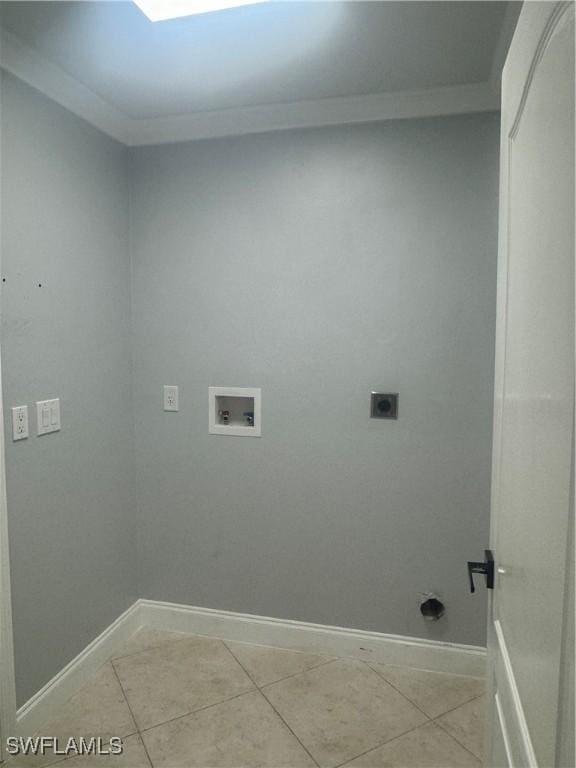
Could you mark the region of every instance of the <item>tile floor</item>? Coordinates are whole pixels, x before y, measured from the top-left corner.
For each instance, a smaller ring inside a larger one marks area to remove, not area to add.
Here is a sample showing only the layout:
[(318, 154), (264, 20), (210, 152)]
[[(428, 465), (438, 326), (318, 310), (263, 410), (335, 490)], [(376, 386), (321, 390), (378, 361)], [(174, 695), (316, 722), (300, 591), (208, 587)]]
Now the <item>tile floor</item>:
[(45, 766), (58, 764), (65, 768), (151, 768), (234, 767), (291, 768), (351, 766), (369, 768), (460, 768), (481, 766), (483, 698), (483, 681), (477, 678), (420, 671), (414, 669), (290, 651), (146, 629), (141, 629), (65, 706), (57, 719), (42, 729), (42, 734), (61, 737), (122, 736), (125, 750), (121, 756), (97, 757), (17, 757), (6, 766)]

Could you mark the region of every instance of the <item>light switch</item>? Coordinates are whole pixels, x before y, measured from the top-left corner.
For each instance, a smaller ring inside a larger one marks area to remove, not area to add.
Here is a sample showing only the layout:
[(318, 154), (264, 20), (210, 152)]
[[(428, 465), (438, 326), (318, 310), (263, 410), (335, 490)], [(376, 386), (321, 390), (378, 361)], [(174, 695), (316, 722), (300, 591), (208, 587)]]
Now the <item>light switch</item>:
[(28, 418), (28, 410), (27, 405), (12, 407), (12, 417), (13, 439), (15, 441), (24, 439), (29, 437)]
[(39, 401), (36, 403), (37, 411), (37, 434), (42, 435), (54, 432), (59, 431), (61, 427), (60, 416), (60, 399), (51, 399), (53, 400)]
[(179, 399), (178, 386), (172, 385), (164, 385), (163, 392), (164, 390), (164, 411), (179, 411)]

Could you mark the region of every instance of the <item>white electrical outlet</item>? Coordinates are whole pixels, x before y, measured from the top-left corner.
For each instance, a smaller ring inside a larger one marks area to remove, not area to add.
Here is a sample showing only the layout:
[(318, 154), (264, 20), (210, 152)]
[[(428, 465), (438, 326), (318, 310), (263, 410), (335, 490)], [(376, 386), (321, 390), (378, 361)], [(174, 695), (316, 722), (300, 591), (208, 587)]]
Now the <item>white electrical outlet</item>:
[(178, 386), (172, 385), (164, 385), (163, 391), (164, 393), (164, 411), (170, 411), (174, 412), (179, 410), (179, 397)]
[(37, 414), (37, 435), (42, 435), (54, 432), (59, 431), (61, 427), (60, 418), (60, 399), (51, 399), (53, 400), (39, 401), (36, 402)]
[(12, 407), (12, 417), (13, 439), (15, 441), (24, 439), (29, 437), (28, 418), (28, 410), (27, 405)]

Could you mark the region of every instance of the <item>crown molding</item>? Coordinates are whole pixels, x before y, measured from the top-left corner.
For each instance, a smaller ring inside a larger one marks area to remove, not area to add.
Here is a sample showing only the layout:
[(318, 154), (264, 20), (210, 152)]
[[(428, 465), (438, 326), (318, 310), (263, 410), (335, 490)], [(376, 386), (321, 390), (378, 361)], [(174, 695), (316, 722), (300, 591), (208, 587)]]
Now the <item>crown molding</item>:
[(8, 31), (0, 28), (0, 66), (105, 133), (128, 146), (159, 144), (294, 129), (410, 118), (416, 118), (499, 110), (499, 98), (490, 82), (444, 87), (424, 90), (374, 94), (275, 104), (173, 116), (138, 119), (130, 117)]
[(282, 130), (368, 122), (498, 110), (499, 101), (490, 83), (475, 84), (408, 92), (386, 93), (261, 106), (134, 121), (130, 144), (135, 145), (159, 144)]
[(8, 31), (0, 27), (0, 67), (35, 88), (54, 101), (87, 121), (105, 133), (125, 144), (130, 144), (132, 119), (103, 99), (90, 89)]

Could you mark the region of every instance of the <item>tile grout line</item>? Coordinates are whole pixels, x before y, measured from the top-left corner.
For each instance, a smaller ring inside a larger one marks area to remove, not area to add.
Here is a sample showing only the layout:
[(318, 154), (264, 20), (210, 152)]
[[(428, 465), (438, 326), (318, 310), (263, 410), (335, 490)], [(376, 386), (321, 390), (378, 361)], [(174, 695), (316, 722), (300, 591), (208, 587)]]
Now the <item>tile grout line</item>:
[[(166, 725), (175, 721), (222, 704), (250, 693), (254, 692), (253, 688), (246, 690), (217, 702), (200, 707), (175, 716), (164, 721), (142, 728), (138, 724), (128, 701), (128, 698), (123, 688), (117, 671), (114, 662), (122, 660), (126, 658), (135, 656), (150, 650), (156, 650), (169, 644), (178, 643), (185, 639), (196, 638), (204, 638), (205, 636), (188, 633), (179, 633), (186, 636), (177, 640), (163, 641), (160, 645), (147, 648), (119, 657), (114, 657), (109, 660), (117, 678), (137, 729), (132, 735), (137, 734), (141, 736), (145, 733), (158, 727)], [(209, 639), (218, 641), (224, 644), (220, 639), (210, 637)], [(148, 758), (150, 759), (146, 748), (143, 739), (142, 740)], [(250, 682), (256, 687), (249, 675), (248, 677)], [(151, 760), (150, 760), (152, 768), (154, 768)]]
[[(398, 739), (418, 729), (431, 724), (437, 725), (447, 735), (451, 738), (468, 753), (481, 762), (482, 758), (480, 758), (443, 727), (436, 719), (432, 718), (414, 702), (375, 669), (367, 662), (361, 660), (361, 662), (378, 675), (379, 678), (388, 684), (398, 693), (411, 704), (423, 715), (426, 717), (427, 721), (418, 725), (391, 739), (386, 740), (338, 765), (334, 768), (343, 768), (352, 761), (369, 753), (374, 750), (389, 744)], [(454, 711), (462, 706), (482, 697), (485, 694), (481, 694), (467, 701), (463, 702), (455, 707), (437, 716), (437, 718)]]
[(445, 715), (449, 714), (455, 711), (461, 707), (485, 696), (485, 693), (475, 696), (468, 700), (454, 707), (431, 719), (435, 721), (441, 718)]
[(357, 660), (377, 675), (379, 679), (388, 684), (394, 690), (402, 696), (408, 703), (412, 705), (426, 718), (426, 722), (417, 725), (400, 734), (395, 736), (390, 739), (385, 740), (357, 755), (337, 765), (333, 768), (343, 768), (351, 762), (402, 737), (427, 725), (434, 721), (419, 707), (387, 680), (376, 670), (372, 668), (368, 662), (361, 660)]
[(165, 721), (151, 725), (141, 729), (140, 734), (146, 733), (156, 728), (172, 723), (176, 721), (196, 714), (247, 695), (255, 692), (256, 689), (249, 689), (222, 700), (184, 713), (171, 718)]
[[(260, 687), (239, 661), (228, 646), (227, 642), (233, 643), (238, 641), (227, 641), (220, 638), (190, 633), (178, 633), (184, 636), (181, 638), (162, 641), (159, 645), (155, 645), (132, 653), (109, 658), (109, 660), (120, 683), (114, 662), (129, 658), (151, 650), (156, 650), (161, 647), (181, 642), (186, 639), (207, 639), (220, 642), (244, 671), (254, 688), (200, 708), (191, 710), (162, 722), (140, 729), (130, 707), (133, 719), (138, 728), (136, 732), (140, 735), (155, 728), (159, 727), (238, 698), (256, 690), (261, 692), (267, 702), (294, 736), (315, 763), (317, 765), (316, 761), (282, 717), (268, 700)], [(340, 660), (340, 657), (333, 657), (317, 664), (304, 672), (310, 671), (334, 662)], [(269, 686), (297, 676), (304, 673), (300, 672), (266, 684), (262, 687)], [(270, 648), (274, 650), (291, 650), (289, 649), (277, 649), (273, 646), (261, 646), (251, 643), (241, 643), (253, 647)], [(124, 695), (127, 701), (126, 694), (122, 688)]]
[(379, 743), (362, 752), (335, 766), (332, 768), (343, 768), (353, 761), (370, 753), (371, 752), (381, 748), (381, 747), (386, 746), (399, 739), (423, 727), (430, 725), (434, 721), (428, 720), (427, 722), (419, 724), (392, 738)]
[[(306, 654), (304, 651), (296, 651), (286, 648), (280, 648), (275, 646), (261, 645), (257, 643), (248, 643), (243, 641), (229, 640), (210, 635), (201, 635), (185, 632), (166, 630), (160, 630), (152, 628), (159, 632), (163, 632), (183, 635), (179, 638), (172, 638), (163, 640), (158, 643), (139, 650), (109, 657), (108, 661), (112, 662), (121, 660), (135, 656), (148, 651), (155, 650), (168, 644), (172, 644), (181, 642), (187, 639), (205, 639), (217, 641), (224, 643), (229, 651), (227, 643), (235, 643), (252, 647)], [(307, 671), (317, 668), (333, 661), (349, 658), (333, 656), (311, 667)], [(302, 673), (295, 673), (266, 684), (264, 685), (270, 685), (290, 678)], [(149, 627), (142, 625), (136, 632)], [(250, 678), (256, 686), (258, 684)], [(314, 654), (317, 655), (327, 655), (325, 654)]]
[[(132, 717), (136, 730), (130, 732), (119, 737), (123, 740), (131, 737), (139, 733), (137, 724), (113, 664), (111, 658), (107, 658), (90, 676), (85, 682), (81, 689), (75, 693), (71, 695), (60, 705), (59, 712), (70, 703), (72, 699), (94, 680), (99, 673), (100, 673), (109, 663), (120, 686), (123, 697)], [(52, 766), (59, 766), (78, 755), (67, 755), (63, 757), (59, 756), (54, 762), (44, 763), (38, 768), (52, 768)], [(54, 718), (41, 726), (34, 735), (41, 735), (42, 729), (49, 727), (54, 720)], [(9, 768), (11, 761), (0, 761), (0, 768), (5, 765)], [(150, 768), (154, 768), (151, 763)]]
[[(481, 763), (482, 759), (463, 744), (440, 724), (435, 719), (431, 718), (415, 704), (413, 705), (427, 718), (427, 722), (418, 725), (393, 738), (380, 743), (340, 764), (333, 768), (343, 768), (351, 762), (375, 750), (388, 745), (401, 738), (419, 729), (429, 725), (434, 725), (438, 727), (474, 758)], [(438, 719), (449, 712), (453, 712), (461, 706), (482, 697), (484, 693), (468, 701), (463, 703), (441, 715), (438, 715)], [(386, 682), (411, 703), (414, 703), (409, 699), (391, 683), (380, 675), (376, 670), (373, 670)]]
[(320, 765), (314, 756), (297, 735), (295, 732), (285, 719), (268, 698), (263, 690), (258, 689), (259, 692), (271, 708), (289, 731), (294, 737), (311, 759), (316, 766), (320, 766)]
[(398, 688), (382, 674), (377, 670), (370, 666), (369, 662), (363, 662), (367, 665), (386, 682), (411, 703), (431, 721), (434, 722), (445, 715), (455, 711), (466, 704), (468, 704), (475, 700), (480, 698), (485, 695), (485, 692), (472, 697), (445, 711), (435, 716), (431, 716), (422, 709), (421, 707)]
[(422, 714), (426, 717), (428, 721), (431, 721), (432, 719), (425, 711), (400, 690), (391, 682), (385, 678), (382, 674), (375, 669), (366, 662), (362, 662), (382, 680), (389, 685), (407, 701), (417, 709)]
[[(415, 702), (370, 664), (376, 664), (379, 662), (371, 662), (361, 659), (356, 659), (352, 657), (332, 657), (313, 666), (307, 669), (258, 686), (258, 684), (240, 663), (229, 647), (227, 643), (236, 643), (249, 646), (274, 650), (287, 651), (294, 653), (306, 653), (299, 651), (294, 651), (290, 649), (280, 648), (273, 646), (263, 646), (253, 643), (247, 643), (240, 641), (233, 641), (206, 635), (196, 635), (192, 633), (175, 632), (174, 634), (183, 634), (182, 638), (167, 640), (162, 641), (159, 645), (152, 646), (125, 655), (110, 657), (109, 661), (112, 662), (138, 655), (147, 651), (157, 649), (169, 643), (178, 643), (185, 639), (196, 638), (204, 638), (218, 641), (224, 644), (227, 649), (232, 655), (246, 673), (258, 690), (265, 688), (284, 681), (339, 660), (348, 660), (357, 661), (365, 665), (379, 676), (383, 680), (390, 685), (401, 695), (431, 721), (443, 716), (476, 699), (486, 694), (474, 696), (447, 710), (439, 715), (433, 717), (429, 715)], [(403, 669), (406, 665), (391, 665)], [(473, 677), (468, 675), (458, 675), (461, 677)], [(146, 625), (142, 625), (139, 629), (146, 628)], [(189, 714), (199, 710), (192, 710)], [(168, 632), (168, 630), (156, 630), (159, 631), (164, 631)]]
[(455, 736), (446, 729), (442, 724), (435, 721), (431, 721), (436, 725), (447, 735), (450, 737), (466, 751), (476, 759), (482, 763), (483, 758), (482, 758), (477, 755), (470, 749), (465, 745)]
[(476, 759), (482, 761), (482, 758), (479, 757), (467, 747), (443, 726), (438, 720), (445, 715), (453, 712), (463, 706), (484, 696), (485, 694), (483, 693), (459, 704), (434, 718), (432, 718), (414, 702), (388, 680), (377, 670), (370, 666), (369, 662), (363, 662), (383, 680), (390, 685), (408, 701), (416, 707), (421, 713), (427, 717), (429, 723), (433, 723), (439, 727), (457, 743)]
[[(451, 738), (477, 760), (481, 759), (457, 739), (419, 706), (367, 662), (363, 660), (357, 659), (360, 663), (366, 666), (414, 707), (426, 718), (426, 722), (420, 724), (390, 739), (383, 741), (333, 768), (343, 768), (350, 762), (372, 751), (388, 744), (426, 725), (433, 724), (438, 725), (444, 733)], [(273, 709), (286, 725), (317, 765), (318, 763), (275, 707), (269, 700), (265, 693), (264, 689), (284, 681), (301, 675), (318, 668), (340, 660), (347, 660), (347, 657), (334, 657), (311, 668), (260, 686), (256, 682), (229, 648), (226, 641), (222, 640), (223, 643)], [(437, 716), (437, 718), (454, 711), (476, 699), (480, 698), (485, 694), (480, 694), (460, 703), (456, 706)], [(256, 644), (246, 644), (252, 646)], [(235, 641), (227, 641), (232, 643)]]
[[(444, 715), (455, 711), (458, 707), (450, 710), (432, 721), (439, 727), (449, 736), (468, 752), (481, 762), (483, 761), (483, 757), (477, 755), (468, 747), (464, 744), (441, 723), (439, 721)], [(480, 696), (478, 696), (465, 703), (467, 704), (478, 699), (482, 698), (483, 694)]]
[(327, 661), (322, 662), (310, 668), (279, 679), (274, 681), (269, 682), (259, 686), (255, 683), (260, 691), (269, 687), (281, 682), (292, 679), (306, 673), (335, 662), (341, 660), (339, 657), (335, 657)]
[(151, 768), (153, 768), (153, 764), (149, 754), (143, 738), (137, 721), (125, 691), (123, 687), (118, 673), (111, 659), (110, 663), (113, 670), (116, 678), (129, 711), (131, 715), (137, 730), (138, 735)]
[[(230, 654), (240, 666), (252, 681), (261, 695), (289, 731), (312, 760), (315, 765), (319, 768), (319, 764), (313, 755), (303, 743), (291, 727), (280, 713), (269, 700), (264, 691), (260, 688), (247, 671), (228, 646), (225, 641), (221, 641)], [(336, 660), (335, 659), (318, 666), (323, 666)]]

